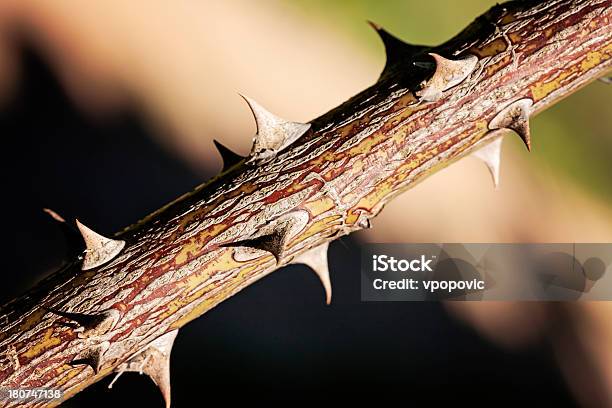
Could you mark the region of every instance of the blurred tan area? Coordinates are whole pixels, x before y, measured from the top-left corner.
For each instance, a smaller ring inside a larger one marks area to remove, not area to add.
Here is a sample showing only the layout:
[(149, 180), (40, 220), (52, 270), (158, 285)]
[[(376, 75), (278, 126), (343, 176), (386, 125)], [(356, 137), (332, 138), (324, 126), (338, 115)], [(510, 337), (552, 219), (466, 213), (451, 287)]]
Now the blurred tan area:
[[(0, 103), (10, 103), (10, 96), (19, 80), (19, 62), (14, 51), (17, 39), (25, 39), (36, 46), (49, 62), (78, 107), (95, 118), (108, 116), (126, 106), (136, 106), (162, 144), (197, 169), (220, 168), (220, 161), (211, 143), (214, 137), (240, 153), (248, 152), (255, 127), (248, 108), (236, 92), (250, 95), (279, 116), (305, 122), (329, 110), (373, 83), (385, 63), (381, 44), (364, 20), (374, 20), (410, 42), (432, 44), (444, 41), (494, 4), (490, 1), (345, 1), (264, 1), (158, 0), (136, 1), (102, 0), (1, 0), (0, 5)], [(518, 137), (510, 136), (504, 142), (500, 191), (494, 191), (486, 166), (472, 158), (464, 159), (439, 172), (392, 202), (374, 222), (374, 229), (357, 234), (363, 240), (383, 242), (612, 242), (612, 186), (608, 185), (612, 144), (609, 86), (596, 82), (532, 121), (533, 152), (525, 152)], [(543, 340), (553, 342), (563, 372), (580, 400), (586, 405), (597, 406), (595, 398), (610, 398), (612, 387), (612, 306), (604, 302), (567, 304), (463, 303), (450, 311), (502, 346), (515, 347)], [(598, 381), (584, 381), (586, 370), (592, 370)], [(573, 358), (583, 352), (592, 364)]]

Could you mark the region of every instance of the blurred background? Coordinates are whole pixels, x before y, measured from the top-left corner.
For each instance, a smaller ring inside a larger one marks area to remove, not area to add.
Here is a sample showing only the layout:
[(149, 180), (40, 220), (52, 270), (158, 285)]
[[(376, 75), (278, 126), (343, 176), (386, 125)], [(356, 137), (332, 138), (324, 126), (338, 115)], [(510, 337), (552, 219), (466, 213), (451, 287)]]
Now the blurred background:
[[(371, 19), (410, 43), (434, 45), (448, 39), (495, 3), (488, 0), (375, 1), (165, 0), (132, 1), (106, 0), (0, 0), (0, 121), (5, 237), (2, 300), (18, 295), (59, 266), (65, 249), (61, 233), (41, 208), (50, 207), (68, 219), (78, 218), (101, 233), (109, 234), (133, 222), (214, 175), (222, 164), (211, 142), (214, 137), (238, 152), (247, 154), (256, 125), (237, 91), (249, 95), (281, 117), (308, 122), (375, 82), (385, 62), (382, 44), (365, 21)], [(359, 283), (359, 246), (361, 242), (612, 242), (612, 160), (611, 87), (596, 82), (532, 120), (532, 153), (527, 153), (517, 136), (504, 141), (500, 191), (494, 191), (485, 165), (469, 157), (438, 173), (387, 206), (370, 230), (333, 243), (329, 254), (335, 295), (331, 307), (323, 306), (323, 294), (315, 275), (301, 266), (288, 267), (259, 282), (184, 328), (177, 339), (172, 360), (173, 405), (179, 407), (221, 399), (234, 403), (283, 404), (294, 402), (334, 403), (357, 397), (363, 402), (423, 404), (460, 403), (472, 406), (506, 405), (609, 406), (612, 393), (612, 306), (607, 303), (464, 303), (447, 306), (440, 303), (361, 303)], [(162, 406), (162, 399), (150, 379), (127, 373), (108, 391), (109, 377), (65, 403), (66, 407), (128, 406), (132, 401), (147, 406)]]

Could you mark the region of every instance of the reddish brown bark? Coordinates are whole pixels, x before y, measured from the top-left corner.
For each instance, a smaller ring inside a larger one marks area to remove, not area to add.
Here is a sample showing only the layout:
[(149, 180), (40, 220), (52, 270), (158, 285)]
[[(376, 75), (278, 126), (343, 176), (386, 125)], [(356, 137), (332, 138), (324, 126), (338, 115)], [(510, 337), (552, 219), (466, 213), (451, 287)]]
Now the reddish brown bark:
[[(0, 387), (58, 387), (69, 397), (112, 372), (116, 367), (163, 334), (180, 327), (307, 250), (364, 227), (382, 209), (385, 203), (429, 174), (491, 141), (506, 130), (489, 130), (489, 122), (509, 103), (526, 97), (533, 101), (532, 112), (538, 112), (606, 73), (612, 68), (612, 9), (610, 0), (553, 1), (540, 4), (529, 2), (510, 2), (492, 9), (451, 40), (438, 47), (417, 49), (417, 55), (398, 54), (400, 59), (389, 62), (380, 81), (332, 111), (312, 121), (312, 129), (269, 163), (256, 166), (238, 165), (116, 235), (127, 245), (111, 263), (83, 272), (77, 259), (1, 309), (0, 314)], [(421, 100), (414, 94), (422, 82), (431, 76), (433, 70), (413, 65), (414, 61), (432, 61), (424, 52), (434, 52), (452, 60), (470, 54), (478, 56), (476, 68), (466, 79), (431, 102)], [(73, 312), (92, 313), (111, 308), (120, 311), (119, 321), (109, 332), (85, 338), (44, 307)], [(270, 253), (221, 246), (271, 230), (282, 219), (292, 220), (292, 230), (278, 263)], [(80, 353), (105, 341), (109, 342), (97, 374), (89, 366), (68, 364)]]

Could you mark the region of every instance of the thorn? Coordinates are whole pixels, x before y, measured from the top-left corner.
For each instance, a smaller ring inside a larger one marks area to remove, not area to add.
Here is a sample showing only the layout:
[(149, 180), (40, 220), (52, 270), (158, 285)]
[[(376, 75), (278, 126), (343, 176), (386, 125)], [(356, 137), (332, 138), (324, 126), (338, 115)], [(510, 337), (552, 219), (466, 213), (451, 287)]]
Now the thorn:
[(222, 158), (223, 162), (222, 172), (224, 172), (238, 163), (245, 158), (231, 150), (216, 140), (212, 140), (215, 146), (219, 152)]
[(66, 248), (67, 254), (65, 255), (69, 258), (75, 256), (83, 250), (83, 244), (82, 240), (81, 235), (77, 229), (71, 225), (66, 222), (64, 218), (54, 211), (48, 208), (43, 208), (43, 211), (51, 217), (59, 226), (64, 236), (66, 243)]
[(76, 222), (77, 226), (80, 231), (86, 246), (84, 261), (82, 266), (82, 270), (89, 270), (104, 264), (108, 262), (118, 255), (125, 245), (125, 241), (110, 239), (98, 234), (81, 223), (77, 218)]
[(179, 330), (174, 330), (161, 336), (152, 342), (142, 351), (133, 356), (127, 361), (119, 365), (116, 370), (117, 374), (107, 388), (111, 388), (118, 378), (125, 372), (137, 372), (148, 375), (151, 379), (159, 388), (166, 404), (166, 408), (170, 408), (171, 400), (170, 367), (170, 356), (173, 344)]
[(501, 149), (503, 138), (500, 136), (495, 139), (478, 150), (472, 153), (473, 156), (483, 161), (489, 170), (493, 180), (495, 190), (498, 190), (499, 185), (500, 171)]
[(312, 125), (295, 122), (290, 122), (280, 118), (269, 112), (252, 99), (244, 95), (240, 95), (248, 104), (255, 118), (257, 128), (257, 132), (253, 140), (253, 144), (247, 164), (260, 164), (265, 163), (273, 159), (277, 153), (281, 151), (307, 132)]
[(113, 308), (97, 313), (90, 314), (70, 312), (66, 312), (42, 306), (42, 308), (47, 311), (75, 322), (84, 329), (84, 331), (81, 337), (89, 337), (93, 335), (99, 335), (104, 334), (113, 328), (119, 319), (121, 314), (118, 310)]
[(327, 254), (329, 243), (327, 242), (319, 246), (313, 248), (297, 256), (292, 263), (298, 263), (307, 265), (314, 271), (319, 278), (324, 288), (326, 295), (326, 304), (328, 305), (331, 303), (332, 289), (328, 265)]
[(154, 350), (158, 357), (153, 356), (147, 360), (148, 365), (143, 371), (148, 375), (159, 388), (166, 404), (166, 408), (170, 408), (171, 402), (170, 366), (170, 356), (173, 344), (179, 330), (174, 330), (174, 331), (167, 333), (154, 341), (151, 345), (152, 351)]
[(437, 100), (441, 97), (443, 92), (463, 82), (473, 71), (478, 61), (478, 56), (470, 55), (458, 60), (451, 60), (434, 53), (429, 53), (430, 56), (434, 58), (436, 64), (435, 71), (430, 79), (424, 82), (421, 86), (421, 90), (417, 91), (416, 95), (429, 102)]
[(529, 117), (533, 101), (529, 98), (524, 98), (511, 103), (503, 109), (490, 121), (488, 126), (491, 130), (504, 128), (513, 130), (520, 136), (529, 151), (531, 151), (531, 143), (529, 123)]
[(269, 252), (273, 255), (277, 264), (284, 253), (285, 245), (293, 224), (290, 219), (288, 220), (281, 225), (275, 226), (274, 230), (270, 233), (253, 238), (222, 244), (219, 246), (224, 247), (246, 247), (253, 248)]
[(382, 77), (388, 74), (392, 66), (401, 61), (412, 58), (429, 47), (409, 44), (396, 37), (377, 24), (368, 20), (368, 24), (376, 31), (384, 45), (386, 57), (386, 64), (380, 76)]
[(110, 343), (107, 340), (96, 345), (91, 346), (83, 352), (79, 353), (77, 357), (70, 362), (69, 364), (73, 366), (82, 365), (88, 365), (93, 369), (95, 374), (99, 374), (98, 373), (102, 364), (102, 357), (106, 351), (110, 347)]

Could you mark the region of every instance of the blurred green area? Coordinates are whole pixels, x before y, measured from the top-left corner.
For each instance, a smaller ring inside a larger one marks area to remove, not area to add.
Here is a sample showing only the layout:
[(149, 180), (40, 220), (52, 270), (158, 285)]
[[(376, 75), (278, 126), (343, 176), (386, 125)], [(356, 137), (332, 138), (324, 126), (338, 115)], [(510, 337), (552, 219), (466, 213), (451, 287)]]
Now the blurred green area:
[[(567, 178), (588, 193), (612, 205), (612, 184), (609, 179), (612, 174), (612, 86), (597, 81), (583, 89), (534, 118), (531, 123), (533, 147), (529, 160), (525, 160), (525, 165), (551, 168), (550, 174), (557, 178)], [(365, 22), (369, 20), (376, 22), (398, 37), (410, 43), (432, 45), (440, 43), (455, 35), (478, 16), (497, 3), (489, 0), (464, 0), (460, 1), (440, 0), (423, 1), (393, 0), (382, 1), (370, 0), (339, 0), (335, 1), (315, 0), (285, 1), (303, 12), (325, 22), (361, 46), (366, 47), (381, 64), (381, 70), (384, 63), (384, 50), (378, 38)], [(517, 139), (505, 145), (515, 149), (525, 149)]]

